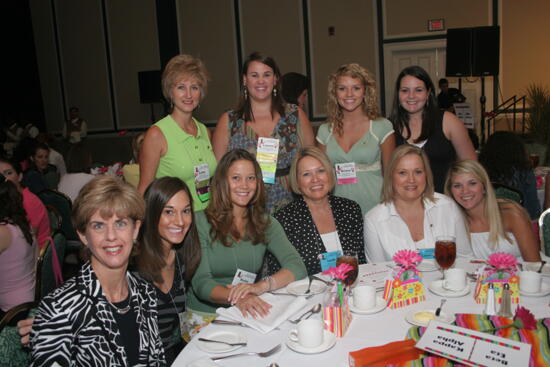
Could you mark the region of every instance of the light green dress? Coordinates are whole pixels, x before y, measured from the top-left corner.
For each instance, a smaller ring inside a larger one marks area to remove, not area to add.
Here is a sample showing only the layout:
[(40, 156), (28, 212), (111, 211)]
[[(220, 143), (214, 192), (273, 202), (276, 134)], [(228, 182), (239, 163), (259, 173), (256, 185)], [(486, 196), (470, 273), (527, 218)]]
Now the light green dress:
[(380, 202), (383, 179), (382, 174), (381, 155), (380, 146), (393, 132), (393, 127), (390, 121), (384, 118), (379, 118), (371, 121), (370, 128), (360, 140), (356, 142), (348, 152), (344, 152), (333, 135), (330, 124), (326, 123), (320, 126), (317, 135), (317, 141), (326, 146), (326, 152), (333, 164), (352, 162), (356, 164), (357, 183), (351, 184), (336, 184), (334, 195), (350, 199), (355, 201), (360, 205), (363, 215)]

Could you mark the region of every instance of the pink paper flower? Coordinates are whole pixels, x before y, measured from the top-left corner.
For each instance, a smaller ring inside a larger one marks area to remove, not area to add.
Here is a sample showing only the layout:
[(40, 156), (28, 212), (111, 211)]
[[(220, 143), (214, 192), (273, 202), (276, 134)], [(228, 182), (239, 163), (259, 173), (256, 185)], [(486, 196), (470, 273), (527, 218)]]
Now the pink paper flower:
[(401, 250), (394, 254), (393, 259), (395, 263), (400, 265), (406, 269), (410, 268), (413, 266), (415, 266), (422, 261), (422, 257), (415, 251), (411, 250)]
[(515, 313), (514, 319), (514, 326), (519, 329), (530, 329), (528, 330), (536, 329), (536, 320), (533, 314), (527, 309), (521, 306), (518, 306)]
[(354, 269), (352, 266), (346, 263), (341, 263), (340, 265), (336, 267), (332, 267), (327, 270), (323, 271), (322, 274), (329, 275), (334, 279), (341, 280), (342, 280), (346, 279), (348, 275), (347, 274), (348, 272)]
[(487, 269), (488, 274), (491, 275), (495, 273), (504, 273), (504, 272), (512, 274), (517, 270), (517, 265), (518, 263), (516, 258), (512, 255), (507, 253), (498, 252), (490, 255), (487, 262), (491, 267)]

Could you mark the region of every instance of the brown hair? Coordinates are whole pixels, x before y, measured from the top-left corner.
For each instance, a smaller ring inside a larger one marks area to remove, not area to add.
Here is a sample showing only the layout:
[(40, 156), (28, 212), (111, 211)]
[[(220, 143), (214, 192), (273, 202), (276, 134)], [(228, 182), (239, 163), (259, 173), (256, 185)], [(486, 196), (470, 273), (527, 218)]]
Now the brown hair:
[(159, 223), (164, 209), (168, 202), (178, 193), (182, 191), (186, 193), (190, 202), (191, 208), (192, 221), (183, 241), (178, 244), (174, 244), (177, 254), (183, 258), (185, 273), (185, 280), (190, 281), (196, 270), (200, 261), (201, 255), (200, 244), (193, 211), (193, 206), (192, 197), (188, 187), (180, 178), (166, 176), (155, 180), (149, 185), (144, 194), (146, 205), (145, 219), (140, 229), (138, 240), (138, 255), (136, 261), (138, 272), (147, 280), (153, 282), (162, 284), (164, 281), (161, 275), (161, 270), (166, 264), (161, 238), (158, 229)]
[(327, 118), (334, 132), (341, 136), (343, 133), (343, 114), (342, 109), (337, 100), (337, 86), (338, 78), (344, 76), (348, 76), (355, 79), (359, 79), (365, 90), (365, 95), (362, 105), (363, 113), (371, 120), (379, 117), (378, 100), (375, 80), (368, 70), (356, 63), (342, 65), (334, 72), (329, 76), (327, 108)]
[(204, 64), (200, 59), (190, 55), (185, 54), (181, 54), (173, 57), (167, 64), (162, 75), (162, 91), (165, 98), (170, 102), (171, 98), (170, 95), (170, 91), (179, 78), (186, 76), (195, 78), (200, 86), (201, 88), (201, 101), (206, 96), (209, 77), (208, 72)]
[(213, 241), (218, 240), (225, 246), (231, 246), (229, 238), (240, 240), (241, 236), (233, 224), (233, 206), (228, 181), (228, 171), (232, 164), (239, 160), (245, 160), (252, 163), (255, 170), (257, 187), (254, 195), (247, 207), (247, 223), (245, 227), (245, 237), (251, 240), (254, 245), (267, 242), (265, 233), (270, 222), (268, 213), (266, 209), (266, 195), (260, 167), (253, 155), (247, 151), (242, 149), (235, 149), (225, 154), (221, 159), (216, 169), (212, 182), (212, 195), (210, 203), (205, 211), (208, 220), (211, 226), (210, 233)]
[(335, 182), (335, 176), (333, 167), (328, 157), (323, 151), (316, 147), (308, 146), (310, 147), (305, 147), (298, 150), (293, 158), (289, 174), (289, 182), (291, 190), (295, 193), (300, 195), (302, 194), (298, 183), (298, 166), (300, 161), (305, 157), (311, 157), (317, 159), (323, 166), (327, 172), (330, 179), (329, 183), (330, 187), (330, 191), (334, 188)]
[(403, 157), (407, 155), (412, 154), (419, 156), (423, 162), (426, 179), (426, 186), (422, 196), (423, 199), (427, 199), (435, 203), (433, 176), (428, 157), (423, 150), (415, 146), (407, 144), (403, 144), (395, 149), (390, 159), (387, 169), (384, 169), (384, 175), (382, 191), (382, 196), (381, 203), (390, 203), (394, 201), (395, 197), (395, 191), (393, 187), (393, 174), (398, 164)]

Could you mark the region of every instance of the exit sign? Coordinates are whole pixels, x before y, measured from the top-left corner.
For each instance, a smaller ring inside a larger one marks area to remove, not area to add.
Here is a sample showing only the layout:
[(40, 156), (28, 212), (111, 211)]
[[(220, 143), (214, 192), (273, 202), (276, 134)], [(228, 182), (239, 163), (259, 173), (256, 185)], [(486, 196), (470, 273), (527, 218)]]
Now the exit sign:
[(428, 21), (428, 31), (432, 32), (433, 31), (441, 31), (445, 30), (445, 24), (444, 19), (432, 19)]

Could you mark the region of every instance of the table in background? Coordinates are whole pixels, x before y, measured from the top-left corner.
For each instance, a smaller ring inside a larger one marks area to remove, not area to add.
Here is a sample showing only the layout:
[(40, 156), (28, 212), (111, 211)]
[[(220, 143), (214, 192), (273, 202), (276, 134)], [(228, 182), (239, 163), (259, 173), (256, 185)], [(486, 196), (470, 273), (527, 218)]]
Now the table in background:
[[(216, 330), (235, 330), (247, 336), (248, 346), (221, 355), (245, 352), (263, 352), (281, 342), (281, 351), (267, 358), (261, 358), (254, 356), (248, 356), (225, 359), (215, 362), (221, 366), (267, 366), (274, 361), (281, 367), (301, 366), (306, 360), (308, 366), (323, 367), (321, 366), (341, 367), (348, 366), (348, 353), (362, 348), (381, 345), (394, 341), (403, 340), (407, 332), (411, 326), (405, 319), (406, 314), (416, 309), (426, 309), (438, 307), (442, 297), (431, 293), (427, 288), (431, 281), (441, 278), (441, 271), (424, 272), (423, 282), (426, 290), (426, 301), (398, 309), (386, 309), (379, 313), (368, 315), (353, 314), (353, 320), (344, 337), (337, 339), (336, 344), (333, 348), (318, 354), (301, 354), (293, 351), (286, 346), (287, 335), (294, 325), (287, 321), (280, 326), (280, 330), (275, 330), (267, 334), (263, 334), (253, 329), (244, 327), (219, 325), (210, 325), (204, 328), (201, 333)], [(457, 298), (447, 298), (447, 302), (444, 307), (444, 313), (483, 313), (484, 304), (477, 304), (473, 298), (474, 283), (470, 283), (471, 290), (468, 295)], [(549, 296), (543, 297), (522, 297), (520, 304), (533, 312), (536, 318), (550, 317)], [(195, 360), (214, 355), (203, 352), (196, 346), (197, 336), (184, 348), (172, 366), (183, 367)], [(457, 266), (470, 272), (476, 269), (479, 265), (470, 264), (467, 259), (457, 259)], [(319, 294), (308, 300), (308, 309), (315, 304), (322, 302), (323, 295)], [(368, 264), (360, 266), (359, 277), (373, 267)], [(545, 282), (550, 282), (550, 278), (544, 278)], [(321, 314), (317, 314), (313, 317), (321, 318)]]

